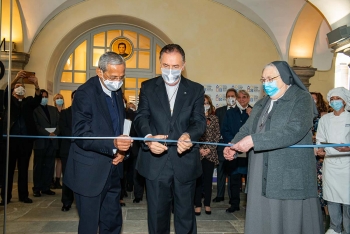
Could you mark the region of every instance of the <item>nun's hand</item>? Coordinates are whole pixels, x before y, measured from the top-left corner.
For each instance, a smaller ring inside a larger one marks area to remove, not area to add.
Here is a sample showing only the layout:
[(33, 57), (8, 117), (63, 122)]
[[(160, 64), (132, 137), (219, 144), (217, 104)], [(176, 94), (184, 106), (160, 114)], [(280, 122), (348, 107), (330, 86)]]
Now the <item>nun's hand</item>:
[(250, 149), (254, 147), (254, 144), (251, 136), (250, 135), (245, 137), (244, 138), (235, 144), (234, 144), (232, 148), (236, 151), (243, 152), (244, 152), (244, 153), (249, 151)]

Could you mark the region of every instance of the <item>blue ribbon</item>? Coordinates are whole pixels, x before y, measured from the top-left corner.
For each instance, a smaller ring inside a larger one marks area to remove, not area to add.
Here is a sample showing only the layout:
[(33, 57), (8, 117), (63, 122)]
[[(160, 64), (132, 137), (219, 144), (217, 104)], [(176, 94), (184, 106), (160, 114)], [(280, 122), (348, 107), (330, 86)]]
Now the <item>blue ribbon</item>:
[[(11, 135), (8, 137), (19, 138), (26, 138), (47, 139), (72, 139), (85, 140), (89, 140), (118, 139), (131, 139), (137, 141), (151, 141), (167, 143), (177, 143), (178, 141), (179, 140), (163, 139), (150, 138), (132, 137), (85, 137), (63, 136), (40, 136), (20, 135)], [(315, 148), (336, 147), (350, 147), (350, 144), (319, 144), (315, 145), (294, 145), (287, 147), (290, 148)], [(223, 146), (228, 147), (233, 146), (233, 144), (225, 143), (207, 142), (203, 142), (191, 141), (192, 144), (199, 144), (210, 145)], [(3, 135), (3, 137), (7, 137), (7, 135)]]

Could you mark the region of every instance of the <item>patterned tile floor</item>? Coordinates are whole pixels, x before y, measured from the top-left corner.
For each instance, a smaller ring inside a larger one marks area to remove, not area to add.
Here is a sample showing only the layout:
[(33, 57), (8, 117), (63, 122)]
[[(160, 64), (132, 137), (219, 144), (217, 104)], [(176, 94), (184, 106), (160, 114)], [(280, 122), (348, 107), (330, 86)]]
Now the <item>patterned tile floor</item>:
[[(70, 211), (66, 212), (61, 212), (61, 190), (54, 190), (57, 194), (52, 196), (47, 195), (37, 198), (30, 195), (34, 202), (31, 204), (26, 204), (18, 202), (17, 191), (14, 190), (12, 201), (7, 206), (6, 229), (6, 233), (17, 234), (33, 234), (38, 233), (42, 234), (77, 233), (78, 221), (78, 215), (74, 205)], [(203, 234), (221, 234), (244, 233), (244, 227), (245, 211), (244, 206), (238, 211), (232, 214), (224, 212), (229, 206), (227, 196), (224, 202), (212, 203), (212, 215), (207, 215), (203, 212), (197, 219), (197, 225), (198, 233)], [(124, 199), (126, 205), (123, 209), (123, 229), (122, 233), (134, 233), (136, 234), (147, 233), (147, 205), (145, 199), (138, 204), (132, 203), (133, 197), (133, 193), (128, 193), (128, 197)], [(4, 207), (0, 207), (1, 230), (0, 233), (3, 233)], [(213, 195), (216, 195), (216, 187), (214, 184)], [(173, 222), (170, 230), (174, 233)], [(241, 194), (242, 199), (245, 199), (245, 195)], [(243, 206), (245, 201), (241, 202)], [(14, 188), (18, 186), (14, 184)]]

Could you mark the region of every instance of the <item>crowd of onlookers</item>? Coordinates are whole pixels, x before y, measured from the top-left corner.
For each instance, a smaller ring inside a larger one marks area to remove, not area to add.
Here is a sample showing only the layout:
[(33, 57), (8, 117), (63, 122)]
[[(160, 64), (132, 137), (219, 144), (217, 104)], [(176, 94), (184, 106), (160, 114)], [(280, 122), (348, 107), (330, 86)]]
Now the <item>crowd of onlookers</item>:
[[(58, 139), (54, 136), (72, 136), (72, 111), (70, 107), (65, 109), (64, 96), (58, 93), (53, 98), (53, 106), (49, 105), (49, 93), (45, 90), (39, 88), (36, 76), (30, 76), (28, 84), (24, 84), (22, 80), (26, 76), (25, 72), (21, 71), (5, 91), (4, 100), (5, 109), (1, 118), (1, 133), (5, 134), (9, 123), (11, 134), (19, 137), (11, 137), (9, 143), (8, 192), (6, 196), (4, 185), (1, 190), (1, 205), (11, 202), (14, 173), (17, 164), (18, 174), (18, 193), (20, 202), (33, 203), (29, 196), (28, 181), (28, 168), (31, 155), (34, 149), (33, 180), (33, 196), (54, 195), (53, 189), (62, 189), (62, 211), (69, 211), (74, 199), (73, 192), (61, 182), (61, 178), (64, 174), (70, 147), (70, 139)], [(230, 207), (225, 210), (230, 213), (240, 210), (240, 193), (245, 191), (242, 181), (247, 181), (248, 159), (246, 154), (238, 154), (236, 160), (226, 161), (223, 154), (224, 147), (206, 143), (227, 143), (231, 141), (248, 119), (252, 108), (249, 104), (250, 98), (249, 93), (244, 90), (237, 91), (233, 88), (226, 91), (226, 105), (215, 109), (210, 96), (204, 95), (204, 108), (207, 127), (205, 132), (200, 139), (201, 143), (199, 150), (203, 174), (197, 179), (195, 192), (194, 203), (195, 214), (200, 216), (203, 205), (206, 214), (211, 215), (211, 202), (224, 202), (226, 181)], [(340, 233), (344, 227), (345, 233), (350, 233), (350, 159), (349, 155), (350, 147), (327, 147), (327, 144), (350, 143), (350, 114), (347, 110), (350, 104), (350, 97), (349, 90), (342, 88), (336, 88), (329, 91), (326, 102), (321, 93), (310, 92), (319, 113), (313, 120), (313, 129), (314, 143), (325, 145), (315, 149), (318, 192), (321, 207), (324, 212), (327, 234)], [(128, 196), (128, 192), (134, 192), (134, 204), (142, 201), (145, 188), (144, 178), (140, 176), (135, 168), (140, 146), (139, 141), (135, 141), (129, 151), (130, 156), (124, 162), (124, 177), (121, 182), (122, 190), (120, 201), (121, 206), (126, 206), (122, 198)], [(2, 144), (1, 170), (0, 174), (1, 184), (5, 185), (5, 167), (6, 161), (5, 142), (3, 139)], [(136, 114), (136, 107), (134, 103), (129, 103), (125, 100), (126, 119), (133, 121)], [(217, 167), (217, 196), (212, 200), (213, 171)], [(7, 92), (11, 92), (11, 106), (10, 123), (7, 122), (8, 109), (7, 102)], [(33, 85), (35, 89), (34, 96), (26, 95), (26, 85)], [(132, 124), (130, 132), (130, 137), (138, 137)], [(73, 101), (75, 91), (71, 95)]]

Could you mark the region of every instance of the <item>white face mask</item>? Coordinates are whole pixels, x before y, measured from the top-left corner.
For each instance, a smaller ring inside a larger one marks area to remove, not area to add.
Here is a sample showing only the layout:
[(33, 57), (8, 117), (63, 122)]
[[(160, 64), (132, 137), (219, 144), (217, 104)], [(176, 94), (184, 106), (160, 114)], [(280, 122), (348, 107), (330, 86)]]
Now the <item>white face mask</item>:
[(236, 99), (232, 97), (230, 97), (226, 99), (227, 105), (232, 106), (236, 104)]
[(14, 89), (16, 95), (22, 96), (25, 95), (25, 91), (24, 87), (20, 86)]
[(181, 69), (177, 70), (168, 69), (164, 68), (161, 68), (162, 72), (162, 76), (165, 82), (169, 84), (174, 84), (181, 76)]
[(111, 81), (103, 78), (103, 75), (102, 77), (103, 81), (108, 90), (112, 91), (116, 91), (120, 89), (123, 84), (123, 81)]
[(210, 105), (204, 105), (205, 112), (209, 111), (210, 107)]

